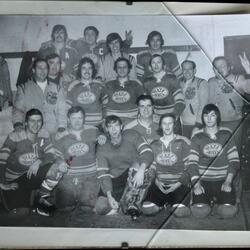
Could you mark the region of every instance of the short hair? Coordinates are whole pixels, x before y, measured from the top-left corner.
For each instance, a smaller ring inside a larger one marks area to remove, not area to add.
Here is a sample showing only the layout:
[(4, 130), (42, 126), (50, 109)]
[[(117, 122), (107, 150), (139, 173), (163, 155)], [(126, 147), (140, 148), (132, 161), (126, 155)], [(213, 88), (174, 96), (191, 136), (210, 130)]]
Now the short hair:
[(47, 66), (48, 70), (49, 69), (49, 65), (47, 60), (45, 58), (41, 58), (39, 57), (35, 59), (32, 64), (32, 67), (34, 70), (39, 62), (44, 62)]
[(46, 60), (47, 62), (52, 59), (57, 58), (59, 58), (60, 63), (61, 63), (61, 59), (60, 55), (59, 55), (56, 53), (51, 53), (53, 54), (48, 54), (50, 55), (46, 56)]
[(152, 61), (153, 59), (157, 57), (160, 57), (162, 61), (164, 67), (166, 64), (166, 63), (162, 55), (158, 54), (153, 54), (155, 55), (152, 55), (150, 59), (149, 64), (151, 67)]
[(194, 61), (190, 60), (184, 60), (181, 64), (181, 68), (183, 68), (184, 64), (187, 63), (188, 63), (192, 64), (194, 70), (195, 68), (196, 70), (196, 63)]
[(30, 117), (34, 115), (40, 115), (42, 119), (42, 126), (44, 122), (42, 112), (38, 109), (33, 109), (35, 108), (28, 110), (26, 113), (25, 118), (25, 122), (27, 123)]
[(64, 31), (65, 35), (65, 41), (67, 40), (68, 36), (67, 30), (65, 26), (66, 25), (59, 24), (55, 25), (52, 29), (51, 35), (52, 41), (56, 40), (54, 38), (54, 34), (59, 31), (62, 30)]
[(161, 46), (164, 45), (164, 40), (162, 34), (158, 31), (154, 31), (156, 30), (152, 31), (149, 33), (145, 44), (149, 46), (150, 46), (150, 42), (154, 36), (159, 36), (161, 41)]
[(119, 57), (114, 63), (114, 67), (113, 68), (116, 73), (117, 69), (117, 66), (119, 62), (124, 61), (126, 62), (128, 67), (129, 71), (132, 69), (132, 65), (130, 61), (126, 58), (122, 57)]
[(214, 58), (212, 62), (213, 67), (217, 68), (215, 66), (216, 61), (223, 60), (227, 63), (228, 67), (229, 65), (229, 63), (227, 59), (223, 56), (218, 56)]
[(146, 100), (150, 100), (152, 105), (154, 105), (154, 101), (151, 95), (147, 95), (143, 94), (144, 95), (140, 95), (136, 100), (136, 103), (138, 107), (141, 100), (142, 101), (143, 99), (143, 101)]
[(85, 33), (89, 30), (91, 30), (95, 32), (97, 38), (99, 36), (99, 32), (97, 28), (94, 26), (88, 26), (84, 29), (83, 33), (85, 37)]
[(85, 118), (85, 113), (84, 109), (80, 106), (73, 106), (68, 110), (67, 115), (67, 116), (69, 119), (71, 115), (75, 113), (81, 112), (84, 118)]
[(159, 124), (159, 128), (157, 129), (157, 133), (161, 136), (163, 136), (162, 124), (163, 120), (164, 119), (168, 117), (172, 118), (174, 123), (174, 127), (176, 123), (176, 118), (175, 114), (171, 113), (167, 113), (165, 114), (160, 117)]
[(121, 126), (122, 124), (122, 120), (117, 116), (114, 115), (110, 115), (106, 117), (105, 120), (105, 127), (109, 127), (107, 126), (110, 124), (118, 122)]
[(117, 33), (111, 33), (107, 35), (106, 40), (106, 45), (109, 52), (111, 52), (109, 45), (112, 41), (117, 40), (119, 40), (120, 45), (120, 49), (124, 48), (123, 47), (123, 42), (121, 36)]
[(221, 114), (218, 107), (216, 105), (212, 104), (209, 104), (205, 105), (202, 111), (202, 113), (201, 117), (202, 123), (204, 127), (206, 126), (204, 120), (204, 116), (205, 114), (209, 114), (212, 111), (214, 111), (217, 117), (217, 125), (219, 126), (221, 122)]
[(89, 63), (92, 67), (92, 78), (96, 78), (95, 77), (97, 73), (97, 69), (96, 71), (95, 65), (93, 61), (93, 60), (88, 57), (83, 57), (79, 62), (77, 72), (77, 78), (80, 79), (81, 79), (81, 69), (84, 64)]

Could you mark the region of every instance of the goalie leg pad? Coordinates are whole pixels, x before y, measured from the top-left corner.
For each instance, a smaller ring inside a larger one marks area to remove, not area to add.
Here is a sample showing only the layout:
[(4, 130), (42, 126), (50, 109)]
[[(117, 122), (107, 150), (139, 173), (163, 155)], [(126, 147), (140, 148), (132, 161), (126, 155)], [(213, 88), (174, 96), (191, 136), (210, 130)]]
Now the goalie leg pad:
[(143, 202), (142, 207), (141, 209), (143, 214), (146, 215), (150, 216), (155, 215), (162, 209), (154, 203), (148, 201), (144, 201), (146, 202)]
[(238, 209), (237, 205), (225, 204), (222, 204), (218, 205), (218, 206), (216, 211), (218, 215), (224, 219), (232, 218), (233, 217), (237, 214), (238, 210)]
[(210, 213), (211, 212), (211, 208), (208, 204), (202, 203), (196, 203), (198, 204), (193, 204), (191, 207), (191, 211), (194, 217), (199, 218), (203, 218), (207, 217)]
[(95, 205), (94, 212), (95, 210), (96, 214), (100, 215), (104, 215), (108, 214), (111, 210), (111, 207), (110, 206), (107, 198), (103, 196), (99, 196)]
[(186, 217), (190, 216), (191, 213), (189, 208), (186, 206), (182, 204), (175, 204), (172, 206), (173, 212), (175, 217), (180, 217), (178, 218)]

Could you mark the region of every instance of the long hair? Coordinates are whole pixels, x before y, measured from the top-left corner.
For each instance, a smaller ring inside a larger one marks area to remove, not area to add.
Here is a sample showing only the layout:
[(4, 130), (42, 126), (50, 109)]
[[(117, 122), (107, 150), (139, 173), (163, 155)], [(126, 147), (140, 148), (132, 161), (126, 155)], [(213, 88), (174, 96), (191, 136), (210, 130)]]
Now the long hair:
[(204, 106), (204, 108), (203, 108), (201, 117), (202, 123), (204, 127), (206, 126), (204, 120), (204, 115), (207, 114), (208, 114), (212, 111), (214, 111), (217, 117), (217, 125), (219, 126), (221, 122), (221, 114), (217, 106), (213, 104), (206, 104), (208, 105)]

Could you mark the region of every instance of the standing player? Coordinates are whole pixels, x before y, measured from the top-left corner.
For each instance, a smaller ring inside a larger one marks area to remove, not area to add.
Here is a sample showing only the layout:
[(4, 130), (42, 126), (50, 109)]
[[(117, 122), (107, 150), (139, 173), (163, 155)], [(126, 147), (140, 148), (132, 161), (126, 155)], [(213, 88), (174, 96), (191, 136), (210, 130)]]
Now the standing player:
[(105, 90), (108, 96), (108, 100), (106, 106), (106, 115), (115, 115), (121, 118), (126, 123), (137, 116), (138, 108), (137, 110), (136, 100), (140, 95), (144, 93), (143, 88), (138, 81), (130, 79), (129, 74), (131, 70), (132, 66), (128, 59), (122, 57), (117, 59), (114, 64), (114, 69), (117, 75), (117, 79), (110, 81), (106, 83)]
[(190, 216), (189, 202), (190, 204), (190, 180), (195, 181), (198, 177), (196, 164), (192, 160), (190, 152), (190, 147), (191, 143), (187, 138), (174, 133), (175, 120), (175, 116), (171, 114), (166, 114), (161, 116), (159, 124), (160, 129), (159, 131), (163, 136), (158, 140), (153, 142), (151, 145), (154, 155), (153, 167), (156, 175), (155, 182), (151, 185), (144, 203), (143, 204), (143, 212), (148, 215), (158, 213), (163, 206), (170, 205), (175, 216), (180, 217)]
[(151, 96), (149, 95), (142, 95), (137, 98), (136, 102), (138, 109), (138, 113), (137, 118), (132, 121), (126, 125), (124, 126), (124, 130), (130, 129), (135, 130), (145, 138), (150, 145), (154, 140), (159, 139), (159, 136), (157, 132), (158, 128), (158, 123), (155, 121), (153, 111), (154, 113), (154, 102)]
[[(98, 163), (97, 176), (101, 186), (102, 194), (99, 198), (96, 205), (96, 212), (100, 214), (107, 214), (111, 211), (117, 211), (119, 207), (119, 202), (123, 195), (127, 182), (128, 175), (130, 181), (134, 186), (139, 188), (143, 185), (145, 170), (149, 167), (153, 160), (153, 156), (152, 151), (145, 139), (136, 132), (132, 130), (122, 131), (123, 127), (122, 123), (119, 117), (115, 116), (108, 116), (105, 120), (105, 127), (108, 133), (108, 139), (105, 145), (98, 146), (97, 153), (97, 159)], [(127, 199), (122, 207), (128, 207)], [(140, 207), (140, 196), (139, 201), (136, 205)], [(126, 213), (127, 209), (122, 210)]]
[(115, 62), (119, 57), (125, 58), (130, 62), (131, 66), (131, 68), (129, 74), (130, 79), (137, 79), (136, 70), (136, 65), (135, 58), (132, 56), (123, 51), (124, 49), (124, 44), (119, 34), (117, 33), (111, 33), (107, 36), (106, 40), (106, 44), (108, 49), (108, 53), (105, 55), (101, 57), (100, 66), (99, 70), (98, 71), (98, 77), (100, 77), (103, 82), (111, 81), (112, 80), (116, 79), (117, 75), (117, 73), (114, 67)]
[(237, 149), (233, 137), (229, 130), (230, 129), (220, 127), (221, 118), (219, 110), (214, 104), (207, 104), (202, 111), (202, 118), (203, 128), (195, 133), (192, 138), (193, 145), (192, 154), (199, 167), (199, 181), (195, 184), (194, 189), (192, 211), (193, 215), (197, 217), (205, 217), (211, 212), (211, 206), (215, 203), (218, 205), (216, 211), (222, 218), (229, 218), (234, 216), (237, 211), (235, 191), (233, 184), (233, 180), (239, 168), (240, 163)]
[(72, 82), (68, 88), (67, 99), (67, 103), (71, 106), (80, 106), (84, 109), (85, 113), (85, 119), (87, 125), (92, 125), (97, 126), (101, 124), (104, 116), (103, 111), (103, 106), (107, 101), (107, 96), (104, 92), (104, 88), (102, 84), (94, 79), (96, 74), (96, 71), (94, 63), (90, 58), (85, 57), (81, 59), (78, 67), (77, 76), (78, 79)]
[(156, 54), (151, 57), (149, 64), (153, 72), (153, 76), (147, 78), (144, 82), (144, 87), (147, 93), (151, 95), (154, 101), (155, 105), (155, 114), (159, 117), (164, 114), (169, 113), (174, 113), (177, 118), (181, 115), (185, 107), (184, 97), (179, 83), (175, 75), (171, 74), (167, 74), (164, 69), (165, 65), (165, 61), (161, 55)]
[(70, 159), (72, 159), (69, 170), (63, 176), (56, 189), (55, 195), (56, 207), (61, 210), (70, 211), (78, 206), (82, 209), (86, 211), (92, 210), (96, 202), (99, 191), (99, 185), (96, 176), (97, 172), (96, 157), (95, 151), (97, 138), (99, 134), (98, 129), (95, 127), (89, 126), (84, 124), (85, 120), (85, 114), (83, 109), (78, 106), (70, 108), (68, 112), (68, 122), (69, 126), (64, 136), (57, 140), (55, 146), (58, 157), (64, 161)]
[(162, 47), (164, 44), (164, 40), (161, 33), (157, 31), (151, 31), (147, 37), (146, 44), (150, 47), (146, 50), (142, 51), (138, 53), (137, 58), (137, 73), (138, 77), (142, 82), (148, 77), (152, 75), (152, 71), (150, 65), (150, 61), (152, 56), (156, 54), (161, 55), (166, 64), (165, 68), (164, 70), (168, 73), (174, 74), (177, 78), (177, 79), (181, 79), (182, 75), (182, 74), (178, 60), (175, 51), (168, 49), (163, 49)]
[(196, 72), (196, 66), (195, 62), (188, 60), (184, 60), (181, 65), (183, 76), (183, 78), (180, 83), (184, 95), (186, 106), (181, 116), (182, 125), (183, 129), (183, 135), (191, 139), (191, 135), (194, 128), (199, 128), (201, 125), (201, 115), (203, 107), (208, 103), (208, 82), (203, 79), (199, 78), (195, 76)]

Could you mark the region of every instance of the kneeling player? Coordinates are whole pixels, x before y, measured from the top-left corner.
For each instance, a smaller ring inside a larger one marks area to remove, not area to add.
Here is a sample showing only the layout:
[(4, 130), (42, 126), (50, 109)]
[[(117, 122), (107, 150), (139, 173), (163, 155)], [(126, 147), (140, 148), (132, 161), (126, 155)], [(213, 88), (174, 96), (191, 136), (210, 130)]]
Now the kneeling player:
[(190, 146), (191, 142), (185, 137), (178, 135), (174, 133), (175, 120), (175, 116), (171, 114), (165, 114), (160, 118), (159, 127), (160, 127), (159, 131), (162, 136), (159, 140), (153, 142), (151, 145), (154, 155), (153, 167), (155, 171), (155, 182), (151, 185), (146, 198), (143, 204), (143, 210), (144, 214), (151, 215), (158, 213), (164, 206), (168, 206), (175, 216), (180, 217), (190, 216), (190, 211), (189, 207), (190, 199), (189, 195), (190, 191), (189, 182), (190, 184), (190, 177), (192, 181), (199, 176), (196, 174), (197, 168), (190, 158)]
[[(129, 209), (139, 210), (140, 204), (147, 185), (145, 182), (149, 182), (148, 178), (145, 178), (145, 174), (146, 170), (153, 160), (153, 154), (150, 147), (146, 141), (138, 132), (131, 130), (122, 131), (123, 126), (120, 118), (112, 115), (107, 117), (105, 120), (105, 126), (108, 133), (108, 139), (105, 145), (99, 146), (98, 144), (97, 156), (98, 166), (97, 171), (97, 175), (100, 182), (102, 191), (96, 205), (96, 212), (99, 214), (107, 214), (117, 212), (119, 205), (124, 213), (130, 213)], [(137, 190), (132, 188), (137, 186)]]
[(193, 202), (191, 209), (194, 216), (199, 217), (205, 217), (211, 212), (211, 207), (215, 202), (217, 205), (215, 211), (221, 218), (229, 218), (234, 216), (237, 212), (235, 192), (232, 182), (239, 168), (239, 163), (240, 163), (237, 149), (231, 133), (227, 128), (220, 127), (220, 113), (218, 108), (212, 104), (207, 104), (202, 111), (202, 118), (203, 128), (195, 133), (192, 138), (194, 148), (191, 151), (197, 162), (198, 162), (199, 168), (200, 179), (194, 187)]

